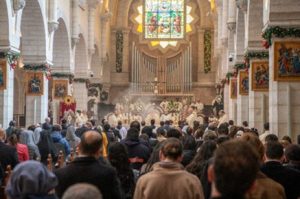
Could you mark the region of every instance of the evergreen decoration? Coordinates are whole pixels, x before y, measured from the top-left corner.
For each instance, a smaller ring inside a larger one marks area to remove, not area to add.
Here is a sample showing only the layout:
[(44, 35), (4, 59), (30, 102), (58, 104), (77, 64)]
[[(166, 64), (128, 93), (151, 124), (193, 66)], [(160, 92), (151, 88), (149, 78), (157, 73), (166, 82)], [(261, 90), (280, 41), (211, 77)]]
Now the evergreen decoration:
[(120, 73), (122, 72), (123, 58), (123, 44), (124, 38), (123, 33), (121, 30), (116, 32), (116, 72)]
[(212, 48), (211, 39), (212, 39), (211, 32), (210, 30), (205, 30), (204, 35), (204, 72), (207, 73), (211, 71), (211, 52)]
[(240, 63), (242, 64), (235, 64), (234, 67), (237, 71), (239, 70), (246, 69), (247, 68), (245, 63)]
[(74, 74), (68, 73), (63, 73), (55, 72), (51, 74), (52, 77), (61, 78), (74, 78)]
[(89, 80), (86, 78), (74, 78), (75, 79), (72, 81), (76, 82), (81, 83), (85, 83)]
[(17, 67), (19, 56), (20, 58), (20, 53), (18, 53), (7, 51), (9, 52), (0, 52), (0, 58), (4, 58), (7, 59), (9, 66), (10, 64), (11, 69), (15, 69)]
[(23, 68), (23, 70), (30, 71), (38, 72), (40, 71), (44, 72), (45, 75), (48, 81), (51, 77), (51, 69), (49, 65), (47, 64), (42, 64), (38, 65), (32, 64), (25, 64)]
[(269, 52), (262, 51), (260, 52), (249, 52), (245, 53), (245, 59), (268, 59), (269, 57)]
[(263, 41), (263, 45), (267, 50), (272, 44), (272, 37), (283, 38), (287, 37), (291, 37), (300, 38), (300, 29), (296, 28), (285, 28), (277, 26), (273, 27), (269, 27), (262, 33)]

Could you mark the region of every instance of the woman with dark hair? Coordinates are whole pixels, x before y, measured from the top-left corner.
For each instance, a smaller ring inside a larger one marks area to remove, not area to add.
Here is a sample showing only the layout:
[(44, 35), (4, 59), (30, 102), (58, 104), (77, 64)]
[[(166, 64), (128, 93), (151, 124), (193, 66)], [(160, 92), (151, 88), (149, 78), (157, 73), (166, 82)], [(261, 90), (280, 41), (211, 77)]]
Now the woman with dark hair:
[(29, 160), (29, 152), (28, 147), (24, 144), (22, 144), (19, 142), (20, 138), (20, 131), (16, 129), (14, 129), (11, 136), (8, 139), (8, 143), (12, 146), (16, 147), (17, 151), (18, 157), (19, 162), (21, 162)]
[(40, 134), (40, 139), (38, 144), (37, 145), (39, 149), (41, 157), (41, 161), (43, 164), (47, 164), (48, 153), (49, 154), (51, 154), (53, 160), (55, 160), (57, 156), (57, 152), (51, 137), (49, 132), (47, 130), (43, 130)]
[(109, 153), (108, 157), (111, 164), (117, 171), (117, 174), (121, 182), (122, 192), (123, 197), (122, 198), (126, 199), (130, 199), (133, 197), (135, 185), (134, 175), (132, 169), (130, 168), (130, 164), (128, 160), (128, 153), (125, 146), (120, 143), (112, 143), (110, 147), (109, 148)]
[(213, 157), (214, 152), (217, 148), (217, 145), (215, 141), (208, 140), (210, 141), (205, 141), (202, 145), (194, 158), (190, 164), (186, 166), (186, 170), (191, 173), (197, 176), (202, 183), (204, 195), (205, 195), (205, 198), (209, 198), (210, 194), (210, 184), (208, 184), (207, 174), (207, 170), (209, 165), (209, 159)]
[(183, 142), (182, 140), (183, 146), (183, 158), (181, 164), (182, 162), (183, 166), (187, 166), (193, 159), (195, 155), (196, 149), (196, 142), (194, 137), (192, 136), (193, 130), (192, 128), (188, 127), (186, 131), (187, 132), (183, 137)]

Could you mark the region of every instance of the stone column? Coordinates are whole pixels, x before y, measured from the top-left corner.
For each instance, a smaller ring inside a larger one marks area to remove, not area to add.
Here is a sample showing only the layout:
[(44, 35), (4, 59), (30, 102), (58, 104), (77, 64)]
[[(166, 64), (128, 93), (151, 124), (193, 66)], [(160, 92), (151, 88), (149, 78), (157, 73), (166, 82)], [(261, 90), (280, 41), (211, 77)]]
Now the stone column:
[[(36, 71), (34, 72), (43, 73), (43, 94), (39, 96), (34, 96), (27, 94), (26, 95), (26, 126), (28, 126), (30, 125), (44, 122), (45, 118), (48, 117), (48, 80), (45, 75), (43, 71)], [(24, 87), (27, 88), (28, 87), (28, 82), (26, 82), (27, 85)], [(25, 73), (30, 72), (32, 71), (28, 71)]]
[[(270, 68), (269, 72), (270, 76), (269, 91), (269, 105), (270, 111), (269, 109), (270, 131), (275, 134), (277, 134), (281, 139), (285, 135), (289, 135), (295, 141), (300, 131), (300, 96), (300, 82), (284, 81), (285, 82), (278, 81), (274, 81), (274, 65), (276, 60), (274, 60), (274, 42), (279, 41), (286, 41), (286, 39), (279, 39), (277, 38), (273, 40), (273, 44), (269, 50), (269, 58)], [(300, 42), (300, 39), (288, 39), (289, 41)]]
[(76, 101), (76, 109), (79, 110), (83, 111), (87, 111), (88, 95), (87, 83), (87, 79), (83, 78), (75, 78), (73, 82), (73, 95)]
[(249, 118), (249, 96), (247, 95), (241, 95), (239, 90), (240, 86), (240, 82), (239, 80), (240, 72), (237, 79), (238, 94), (237, 99), (237, 125), (242, 125), (243, 120), (248, 122)]
[[(236, 97), (235, 99), (233, 99), (230, 97), (231, 89), (230, 91), (231, 86), (229, 82), (228, 88), (229, 96), (228, 111), (229, 119), (235, 121), (233, 122), (237, 123), (237, 101)], [(233, 79), (237, 79), (235, 78), (230, 78)]]
[(264, 123), (269, 121), (269, 105), (268, 107), (269, 101), (268, 103), (269, 97), (269, 92), (267, 91), (254, 91), (254, 89), (252, 85), (252, 71), (253, 63), (264, 63), (269, 61), (265, 60), (267, 61), (257, 60), (251, 60), (250, 63), (251, 69), (250, 67), (249, 74), (249, 126), (257, 128), (259, 132), (263, 132), (264, 128), (263, 127)]
[(11, 68), (6, 59), (0, 59), (0, 64), (1, 68), (2, 66), (6, 68), (6, 78), (2, 80), (6, 82), (5, 83), (4, 90), (1, 90), (0, 93), (0, 124), (4, 129), (8, 127), (9, 122), (13, 119), (13, 112), (14, 92), (14, 70), (12, 69)]
[(111, 58), (109, 56), (109, 47), (111, 42), (110, 37), (110, 19), (112, 15), (110, 12), (108, 12), (101, 16), (101, 45), (101, 59), (103, 70), (103, 82), (110, 82), (110, 76), (111, 70), (109, 62), (111, 61)]

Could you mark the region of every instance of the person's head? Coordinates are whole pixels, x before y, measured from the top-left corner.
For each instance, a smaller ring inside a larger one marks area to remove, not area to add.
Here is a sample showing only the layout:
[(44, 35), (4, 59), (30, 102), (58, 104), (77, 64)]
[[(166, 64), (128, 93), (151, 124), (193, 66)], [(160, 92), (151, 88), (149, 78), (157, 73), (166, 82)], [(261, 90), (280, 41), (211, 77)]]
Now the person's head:
[(234, 121), (233, 120), (229, 120), (229, 122), (228, 122), (230, 126), (233, 126), (234, 125)]
[(105, 124), (104, 124), (103, 128), (104, 132), (108, 132), (110, 130), (111, 126), (107, 123)]
[(97, 120), (93, 119), (89, 121), (92, 125), (92, 127), (95, 127), (96, 123), (96, 121)]
[(0, 129), (0, 142), (5, 140), (6, 138), (5, 130), (1, 128)]
[(118, 122), (118, 126), (122, 126), (122, 121), (120, 119)]
[(184, 138), (183, 139), (182, 141), (183, 145), (183, 149), (186, 150), (190, 150), (195, 151), (196, 147), (196, 142), (194, 138), (194, 137), (186, 135), (182, 137)]
[(266, 142), (265, 147), (265, 157), (267, 161), (270, 160), (272, 160), (283, 161), (283, 157), (284, 153), (283, 147), (279, 142), (275, 141), (271, 142)]
[(215, 131), (209, 130), (207, 130), (204, 135), (203, 140), (205, 141), (212, 140), (216, 140), (217, 138), (217, 133), (216, 135)]
[(17, 121), (13, 120), (9, 122), (9, 127), (15, 127), (16, 126), (16, 122)]
[(142, 129), (141, 133), (144, 134), (148, 135), (149, 139), (150, 138), (152, 137), (152, 128), (150, 126), (146, 126)]
[(264, 129), (265, 131), (269, 131), (269, 122), (266, 122), (264, 125)]
[(174, 138), (180, 139), (182, 135), (181, 134), (181, 133), (178, 129), (174, 128), (172, 128), (168, 130), (167, 133), (167, 137), (169, 138), (173, 137)]
[(51, 120), (50, 117), (46, 117), (45, 119), (45, 123), (50, 124)]
[(139, 122), (137, 121), (133, 121), (132, 123), (131, 121), (130, 128), (135, 128), (139, 131), (137, 132), (140, 132), (141, 127)]
[(286, 136), (283, 136), (281, 140), (287, 141), (289, 144), (292, 144), (292, 140), (289, 136), (285, 135)]
[(209, 123), (209, 117), (208, 116), (204, 116), (203, 121), (205, 123)]
[(126, 147), (122, 144), (117, 142), (110, 145), (108, 151), (108, 158), (112, 166), (116, 168), (118, 171), (123, 170), (124, 170), (124, 168), (128, 169), (129, 167), (128, 157), (128, 153)]
[(56, 131), (60, 132), (62, 130), (60, 125), (56, 124), (54, 126), (53, 124), (52, 131)]
[(153, 127), (155, 124), (155, 119), (151, 119), (150, 123)]
[(215, 153), (213, 164), (209, 167), (208, 172), (208, 179), (213, 185), (222, 197), (231, 198), (241, 198), (253, 187), (259, 167), (258, 155), (251, 145), (244, 141), (238, 140), (234, 140), (226, 142), (218, 147)]
[(146, 122), (145, 121), (141, 121), (141, 126), (145, 126), (146, 124)]
[(81, 155), (92, 156), (98, 158), (99, 158), (102, 152), (102, 137), (98, 132), (89, 130), (90, 131), (85, 132), (81, 137), (81, 141), (79, 145), (79, 151)]
[(160, 125), (161, 127), (164, 126), (165, 122), (164, 121), (160, 121)]
[(164, 136), (165, 137), (166, 136), (166, 132), (164, 128), (158, 128), (156, 131), (157, 136)]
[(255, 150), (257, 150), (259, 157), (259, 161), (263, 162), (264, 158), (265, 150), (263, 143), (261, 142), (257, 136), (251, 133), (245, 133), (241, 136), (241, 140), (245, 141), (251, 145)]
[(101, 122), (102, 126), (103, 125), (109, 122), (105, 119), (102, 119)]
[(200, 122), (198, 121), (194, 121), (193, 124), (193, 130), (195, 131), (199, 128), (200, 124)]
[(27, 129), (31, 131), (34, 131), (36, 127), (34, 126), (36, 125), (30, 125)]
[(224, 123), (220, 124), (220, 125), (218, 129), (218, 133), (219, 137), (221, 135), (228, 135), (229, 132), (227, 123)]
[(243, 123), (242, 121), (243, 127), (248, 127), (248, 122), (247, 121), (243, 121)]
[(182, 161), (182, 156), (183, 148), (182, 144), (179, 139), (175, 138), (167, 138), (162, 144), (162, 146), (160, 152), (160, 160), (163, 161), (169, 161), (178, 162), (178, 163)]
[(284, 154), (285, 152), (285, 156), (287, 160), (288, 161), (295, 161), (300, 162), (300, 146), (295, 144), (292, 144), (290, 145), (286, 148)]
[(102, 199), (102, 195), (99, 190), (98, 188), (93, 185), (85, 183), (79, 183), (74, 185), (73, 185), (68, 188), (63, 195), (62, 199)]
[(129, 140), (138, 140), (139, 138), (139, 131), (135, 128), (130, 128), (127, 133), (126, 139)]
[(67, 120), (66, 119), (62, 119), (61, 122), (62, 125), (66, 125), (67, 124)]
[(44, 165), (39, 162), (30, 160), (31, 161), (26, 161), (19, 164), (15, 167), (9, 180), (8, 184), (6, 188), (6, 192), (9, 198), (13, 199), (14, 198), (18, 199), (21, 198), (26, 198), (30, 195), (47, 196), (49, 192), (53, 190), (58, 184), (58, 181), (55, 175), (47, 169)]
[(265, 143), (272, 142), (278, 142), (278, 137), (274, 134), (270, 134), (266, 136), (265, 139)]

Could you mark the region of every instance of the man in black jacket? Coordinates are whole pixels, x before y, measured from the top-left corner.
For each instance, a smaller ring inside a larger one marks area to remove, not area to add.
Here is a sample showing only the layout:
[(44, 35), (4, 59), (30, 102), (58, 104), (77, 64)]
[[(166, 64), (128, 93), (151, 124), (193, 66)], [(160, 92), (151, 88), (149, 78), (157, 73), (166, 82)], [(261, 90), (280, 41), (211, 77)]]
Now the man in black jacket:
[(17, 153), (16, 148), (5, 144), (4, 142), (5, 140), (5, 131), (2, 129), (0, 129), (0, 185), (4, 174), (4, 172), (9, 164), (13, 169), (18, 163), (18, 157)]
[(88, 131), (83, 134), (81, 138), (81, 142), (79, 146), (79, 156), (71, 163), (67, 166), (63, 168), (59, 169), (54, 172), (58, 178), (59, 184), (56, 188), (56, 194), (61, 198), (66, 189), (72, 185), (83, 182), (95, 185), (101, 192), (104, 199), (117, 199), (121, 198), (120, 187), (120, 183), (117, 177), (116, 171), (110, 166), (104, 164), (98, 160), (102, 152), (102, 136), (98, 133), (94, 131)]
[(289, 168), (283, 166), (282, 164), (284, 151), (283, 150), (283, 146), (278, 142), (268, 142), (266, 145), (265, 155), (266, 157), (266, 161), (264, 165), (263, 165), (261, 169), (264, 174), (281, 184), (284, 187), (286, 195), (288, 199), (297, 199), (300, 195), (300, 173), (296, 170)]
[(122, 140), (121, 143), (122, 144), (127, 148), (129, 158), (129, 162), (130, 162), (133, 169), (140, 170), (140, 169), (144, 163), (145, 164), (148, 160), (150, 156), (151, 152), (150, 148), (146, 146), (146, 144), (140, 141), (139, 138), (139, 133), (138, 129), (134, 128), (130, 128), (128, 131), (126, 139)]

